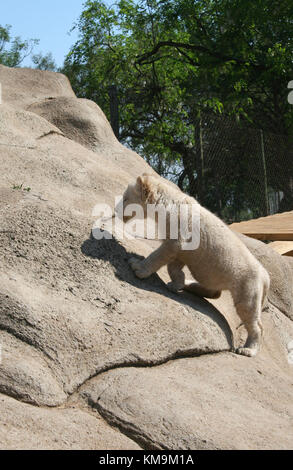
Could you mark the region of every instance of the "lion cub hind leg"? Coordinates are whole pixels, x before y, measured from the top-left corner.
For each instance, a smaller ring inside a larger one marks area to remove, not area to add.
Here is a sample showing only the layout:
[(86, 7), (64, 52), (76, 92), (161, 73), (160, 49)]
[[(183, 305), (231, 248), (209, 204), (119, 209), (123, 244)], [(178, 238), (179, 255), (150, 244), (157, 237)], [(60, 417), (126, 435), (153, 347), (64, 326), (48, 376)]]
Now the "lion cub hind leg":
[[(246, 329), (248, 333), (248, 336), (244, 347), (240, 347), (236, 349), (236, 354), (244, 355), (250, 357), (254, 357), (258, 353), (260, 349), (263, 329), (260, 319), (260, 315), (257, 313), (254, 318), (250, 311), (246, 310), (244, 306), (236, 306), (239, 316), (242, 315), (242, 319), (244, 323)], [(259, 318), (259, 320), (256, 319)]]
[(261, 320), (262, 307), (266, 298), (268, 287), (267, 282), (259, 279), (254, 281), (250, 280), (242, 291), (237, 294), (237, 298), (234, 301), (237, 312), (243, 323), (247, 331), (248, 335), (245, 345), (235, 351), (239, 354), (251, 357), (255, 356), (260, 349), (263, 330)]
[(168, 264), (168, 272), (171, 279), (171, 282), (167, 284), (168, 289), (173, 292), (177, 293), (183, 290), (188, 291), (200, 297), (212, 298), (214, 299), (220, 297), (221, 291), (209, 289), (202, 286), (198, 283), (193, 281), (185, 281), (185, 275), (182, 269), (184, 267), (184, 263), (176, 259)]
[(218, 290), (209, 289), (203, 286), (199, 283), (192, 281), (186, 281), (183, 289), (194, 294), (197, 296), (202, 297), (214, 299), (218, 298), (221, 296), (221, 292), (222, 291)]

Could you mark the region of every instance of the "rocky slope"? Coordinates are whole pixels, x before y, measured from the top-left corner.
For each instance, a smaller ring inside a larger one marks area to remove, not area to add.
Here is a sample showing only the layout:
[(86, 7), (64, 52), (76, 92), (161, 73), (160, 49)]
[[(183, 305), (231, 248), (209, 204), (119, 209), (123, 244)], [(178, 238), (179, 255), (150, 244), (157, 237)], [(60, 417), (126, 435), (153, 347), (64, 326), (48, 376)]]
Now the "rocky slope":
[(141, 240), (95, 240), (91, 234), (93, 223), (92, 211), (97, 203), (106, 203), (113, 207), (115, 199), (134, 178), (150, 168), (137, 154), (119, 144), (99, 107), (90, 101), (76, 98), (66, 77), (56, 73), (0, 66), (0, 81), (2, 85), (2, 103), (0, 107), (0, 219), (0, 278), (0, 338), (1, 352), (0, 375), (0, 448), (91, 449), (217, 449), (287, 449), (293, 447), (293, 366), (288, 359), (293, 338), (293, 261), (282, 258), (263, 243), (242, 237), (244, 241), (270, 272), (272, 283), (268, 307), (264, 313), (265, 337), (261, 353), (253, 359), (235, 355), (230, 348), (246, 339), (228, 293), (212, 303), (186, 293), (179, 295), (172, 294), (164, 287), (168, 278), (165, 270), (145, 281), (136, 280), (128, 265), (128, 258), (134, 254), (146, 256), (152, 248), (149, 242)]

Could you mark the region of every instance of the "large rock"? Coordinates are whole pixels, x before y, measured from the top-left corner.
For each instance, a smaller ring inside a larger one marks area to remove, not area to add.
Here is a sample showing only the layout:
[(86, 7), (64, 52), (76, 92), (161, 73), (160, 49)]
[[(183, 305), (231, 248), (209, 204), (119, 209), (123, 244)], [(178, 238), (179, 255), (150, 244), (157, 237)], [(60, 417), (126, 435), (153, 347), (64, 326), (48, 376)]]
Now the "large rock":
[(0, 64), (0, 77), (2, 88), (2, 98), (7, 103), (13, 105), (17, 108), (24, 108), (45, 98), (62, 96), (65, 97), (75, 97), (74, 93), (68, 80), (64, 75), (46, 71), (34, 70), (27, 68), (10, 68)]
[(112, 428), (102, 419), (96, 414), (89, 413), (88, 409), (80, 406), (70, 405), (66, 408), (52, 409), (38, 408), (20, 402), (4, 395), (0, 395), (1, 418), (0, 429), (0, 450), (24, 450), (28, 449), (37, 450), (57, 450), (61, 448), (65, 450), (136, 450), (141, 448), (130, 439), (120, 433), (118, 429)]
[(255, 361), (248, 361), (242, 357), (225, 353), (190, 359), (180, 359), (158, 367), (150, 368), (134, 368), (118, 369), (102, 374), (91, 381), (81, 392), (86, 401), (113, 425), (117, 426), (143, 447), (157, 449), (276, 449), (292, 449), (293, 431), (292, 421), (293, 407), (293, 395), (292, 378), (274, 362), (259, 356)]
[[(36, 442), (45, 448), (101, 448), (96, 436), (112, 428), (102, 426), (95, 408), (112, 424), (120, 426), (113, 434), (113, 447), (137, 445), (122, 436), (132, 434), (121, 423), (122, 418), (118, 416), (119, 400), (123, 402), (128, 374), (130, 379), (141, 383), (133, 388), (134, 399), (140, 409), (128, 423), (137, 430), (132, 437), (143, 446), (201, 448), (207, 439), (210, 447), (240, 447), (244, 441), (241, 433), (232, 446), (226, 432), (219, 441), (199, 425), (204, 419), (205, 408), (188, 402), (182, 388), (205, 395), (204, 387), (195, 388), (202, 382), (211, 383), (214, 368), (220, 356), (218, 379), (225, 381), (227, 367), (232, 381), (243, 373), (250, 385), (254, 380), (258, 361), (263, 361), (268, 381), (260, 384), (260, 417), (269, 413), (277, 424), (273, 400), (270, 404), (265, 401), (271, 363), (277, 364), (273, 369), (276, 378), (292, 384), (292, 366), (288, 362), (287, 346), (293, 338), (292, 321), (292, 266), (262, 244), (249, 247), (270, 271), (272, 283), (267, 310), (264, 314), (266, 333), (263, 350), (256, 360), (236, 357), (230, 350), (232, 346), (244, 341), (245, 335), (230, 299), (226, 294), (212, 303), (186, 293), (179, 295), (171, 294), (166, 288), (167, 275), (164, 269), (144, 282), (135, 278), (128, 265), (128, 258), (134, 254), (146, 256), (155, 245), (142, 240), (96, 240), (90, 235), (94, 220), (91, 212), (97, 203), (106, 203), (113, 207), (115, 196), (121, 195), (127, 184), (144, 171), (152, 171), (145, 161), (117, 141), (103, 113), (94, 103), (76, 98), (66, 77), (59, 74), (0, 66), (0, 81), (3, 87), (3, 102), (0, 115), (0, 198), (1, 202), (0, 251), (1, 258), (0, 323), (1, 362), (0, 367), (0, 391), (3, 395), (0, 429), (0, 448), (14, 448), (13, 435), (24, 436), (22, 448), (35, 447)], [(71, 406), (74, 399), (77, 418), (75, 428), (80, 428), (80, 440), (63, 439), (64, 429), (72, 418)], [(167, 432), (152, 420), (148, 403), (151, 395), (157, 415), (174, 427), (168, 439), (161, 437)], [(261, 448), (261, 441), (255, 444), (254, 433), (260, 432), (256, 425), (247, 431), (246, 448)], [(268, 438), (267, 448), (277, 445), (290, 446), (275, 430)], [(48, 415), (48, 426), (42, 425), (36, 431), (33, 420), (25, 419), (26, 426), (20, 425), (24, 411), (45, 423)], [(240, 400), (234, 411), (245, 428), (245, 407), (250, 404)], [(224, 420), (233, 427), (227, 405), (214, 419), (215, 426)], [(114, 376), (118, 379), (110, 388), (103, 389), (103, 405), (97, 405), (100, 387)], [(190, 432), (184, 407), (193, 409), (194, 433)], [(214, 405), (224, 402), (231, 392), (219, 388)], [(164, 393), (171, 379), (169, 403), (173, 402), (173, 408), (164, 405)], [(281, 394), (280, 401), (287, 414), (293, 416), (287, 398)], [(6, 438), (5, 426), (11, 426), (13, 408), (16, 425)], [(51, 425), (55, 430), (55, 438), (45, 439)], [(145, 384), (149, 376), (152, 384), (152, 394)], [(189, 364), (198, 369), (198, 373), (190, 373)], [(92, 422), (89, 436), (87, 418)], [(253, 416), (255, 408), (252, 401), (250, 412)], [(208, 361), (206, 374), (201, 370)], [(88, 399), (85, 414), (84, 396)], [(184, 357), (190, 358), (183, 362), (178, 360)], [(280, 427), (288, 422), (280, 420)], [(168, 368), (160, 365), (169, 362)]]
[[(230, 349), (231, 344), (229, 328), (217, 310), (204, 301), (194, 303), (194, 299), (187, 297), (183, 299), (169, 293), (163, 283), (155, 276), (150, 280), (142, 282), (135, 278), (127, 263), (129, 255), (123, 246), (114, 240), (97, 241), (88, 237), (90, 227), (85, 217), (75, 217), (64, 210), (48, 208), (44, 202), (36, 203), (24, 199), (10, 208), (1, 224), (3, 229), (1, 249), (5, 264), (2, 273), (3, 284), (0, 306), (0, 327), (38, 350), (65, 393), (71, 393), (90, 377), (105, 369), (128, 364), (156, 364), (184, 354), (199, 354)], [(46, 388), (39, 385), (39, 402), (45, 404)], [(11, 359), (7, 357), (0, 369), (6, 378), (6, 366), (10, 367)], [(39, 370), (32, 368), (31, 375), (37, 374), (36, 381), (41, 379)], [(11, 392), (15, 396), (14, 382), (11, 382)], [(55, 405), (60, 402), (58, 391)], [(46, 404), (52, 404), (52, 396)]]
[(28, 107), (28, 110), (41, 116), (52, 123), (62, 131), (66, 137), (79, 143), (87, 148), (94, 150), (104, 148), (115, 147), (118, 143), (104, 114), (98, 106), (91, 101), (83, 99), (76, 99), (76, 97), (58, 97), (54, 98), (48, 98), (43, 101), (34, 104)]

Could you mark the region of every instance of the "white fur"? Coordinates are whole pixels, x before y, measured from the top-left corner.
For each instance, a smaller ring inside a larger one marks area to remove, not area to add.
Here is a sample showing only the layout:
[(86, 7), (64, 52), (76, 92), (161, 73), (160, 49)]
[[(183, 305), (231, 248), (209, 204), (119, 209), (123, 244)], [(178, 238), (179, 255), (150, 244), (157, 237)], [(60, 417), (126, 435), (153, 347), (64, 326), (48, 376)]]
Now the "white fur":
[[(167, 208), (172, 204), (196, 204), (200, 212), (200, 243), (198, 248), (186, 251), (182, 249), (182, 241), (179, 236), (177, 240), (170, 240), (167, 229), (167, 239), (162, 242), (161, 246), (145, 259), (141, 261), (136, 258), (130, 258), (130, 264), (136, 275), (140, 278), (146, 278), (166, 264), (172, 281), (169, 285), (170, 290), (177, 292), (183, 289), (189, 290), (200, 296), (216, 298), (220, 295), (222, 290), (229, 290), (232, 295), (237, 312), (248, 332), (247, 342), (243, 348), (238, 348), (237, 352), (247, 356), (255, 356), (259, 349), (262, 335), (261, 312), (268, 292), (270, 281), (268, 273), (242, 242), (221, 220), (199, 204), (195, 199), (188, 196), (181, 192), (178, 187), (160, 177), (145, 174), (138, 178), (135, 184), (128, 186), (123, 198), (124, 208), (129, 204), (137, 203), (143, 205), (145, 218), (147, 214), (147, 204), (163, 204)], [(182, 269), (186, 264), (192, 275), (199, 283), (185, 283), (185, 277)]]

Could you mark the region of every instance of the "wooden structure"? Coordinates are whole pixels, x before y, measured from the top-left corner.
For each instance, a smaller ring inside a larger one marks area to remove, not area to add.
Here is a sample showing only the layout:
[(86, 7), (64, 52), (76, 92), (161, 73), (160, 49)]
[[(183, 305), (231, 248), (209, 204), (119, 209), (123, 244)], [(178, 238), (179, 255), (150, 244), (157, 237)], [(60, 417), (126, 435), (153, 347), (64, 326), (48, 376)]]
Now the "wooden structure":
[(250, 220), (230, 225), (231, 229), (256, 239), (272, 241), (273, 242), (269, 245), (278, 252), (283, 255), (293, 256), (293, 211), (291, 211), (251, 220)]

